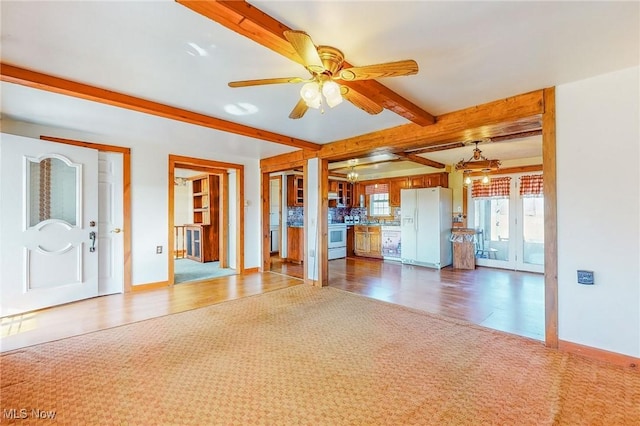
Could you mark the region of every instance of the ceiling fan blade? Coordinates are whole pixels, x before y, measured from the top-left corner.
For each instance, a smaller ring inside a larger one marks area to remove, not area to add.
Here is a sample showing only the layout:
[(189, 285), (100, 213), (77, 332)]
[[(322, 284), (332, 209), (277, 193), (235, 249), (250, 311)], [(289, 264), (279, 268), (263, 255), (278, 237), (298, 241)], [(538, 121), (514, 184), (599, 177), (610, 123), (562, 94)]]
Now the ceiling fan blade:
[(341, 86), (341, 93), (343, 97), (356, 106), (361, 109), (370, 114), (374, 115), (383, 111), (383, 107), (368, 98), (353, 90), (345, 86)]
[(291, 112), (289, 116), (289, 118), (294, 119), (298, 119), (302, 117), (306, 112), (308, 108), (308, 107), (303, 99), (300, 99)]
[(287, 83), (295, 83), (313, 81), (311, 80), (306, 80), (302, 78), (296, 77), (289, 77), (287, 78), (275, 78), (265, 79), (249, 80), (230, 82), (227, 84), (231, 87), (242, 87), (260, 85), (276, 84)]
[(400, 61), (392, 62), (387, 63), (342, 69), (335, 78), (347, 81), (375, 79), (379, 78), (412, 75), (418, 73), (418, 64), (413, 60), (404, 60)]
[(316, 47), (308, 34), (302, 31), (289, 30), (284, 32), (284, 36), (291, 44), (303, 61), (306, 68), (313, 72), (321, 73), (325, 69)]

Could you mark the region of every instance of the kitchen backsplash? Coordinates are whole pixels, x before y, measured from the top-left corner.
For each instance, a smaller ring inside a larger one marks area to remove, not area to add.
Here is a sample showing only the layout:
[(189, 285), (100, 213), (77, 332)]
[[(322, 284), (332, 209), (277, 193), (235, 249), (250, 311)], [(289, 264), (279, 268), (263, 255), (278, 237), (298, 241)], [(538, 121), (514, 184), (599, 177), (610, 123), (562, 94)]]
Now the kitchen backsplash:
[(288, 225), (297, 224), (301, 224), (303, 223), (304, 215), (304, 207), (288, 207), (287, 222)]
[[(331, 216), (331, 221), (335, 223), (344, 222), (344, 216), (359, 216), (362, 223), (367, 222), (367, 209), (365, 208), (330, 207), (328, 211)], [(288, 225), (295, 224), (302, 224), (304, 219), (304, 207), (288, 207), (287, 222)], [(392, 221), (400, 221), (400, 207), (392, 207), (391, 212), (393, 216)]]

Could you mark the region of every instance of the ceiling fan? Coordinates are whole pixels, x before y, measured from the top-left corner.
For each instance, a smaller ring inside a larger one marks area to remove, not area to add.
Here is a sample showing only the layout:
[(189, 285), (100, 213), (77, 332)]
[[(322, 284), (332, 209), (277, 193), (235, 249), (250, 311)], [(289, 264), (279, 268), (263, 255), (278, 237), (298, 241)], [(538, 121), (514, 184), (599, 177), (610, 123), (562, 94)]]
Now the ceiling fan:
[(339, 49), (329, 46), (315, 46), (310, 36), (302, 31), (287, 30), (283, 34), (301, 58), (305, 67), (312, 76), (307, 79), (296, 77), (273, 78), (253, 80), (235, 81), (227, 84), (231, 87), (242, 87), (260, 85), (288, 83), (305, 83), (300, 90), (301, 98), (290, 113), (289, 118), (298, 119), (302, 117), (309, 108), (322, 108), (323, 102), (332, 108), (346, 99), (356, 106), (370, 114), (377, 114), (384, 110), (382, 106), (344, 85), (339, 85), (336, 81), (347, 81), (366, 80), (379, 78), (411, 75), (418, 73), (418, 64), (413, 60), (404, 60), (379, 64), (356, 67), (343, 68), (344, 60), (344, 55)]

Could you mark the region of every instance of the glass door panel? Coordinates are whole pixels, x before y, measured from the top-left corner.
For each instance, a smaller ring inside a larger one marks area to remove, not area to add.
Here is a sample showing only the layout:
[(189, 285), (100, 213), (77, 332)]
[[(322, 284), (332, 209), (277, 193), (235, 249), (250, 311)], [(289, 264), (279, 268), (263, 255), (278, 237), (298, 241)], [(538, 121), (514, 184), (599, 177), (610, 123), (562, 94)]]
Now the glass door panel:
[(474, 221), (476, 229), (476, 257), (479, 259), (485, 259), (489, 261), (500, 261), (507, 262), (511, 259), (509, 247), (510, 227), (510, 222), (509, 199), (474, 199)]
[(544, 258), (544, 197), (526, 197), (521, 199), (522, 211), (521, 221), (522, 237), (522, 245), (521, 256), (518, 256), (518, 269), (530, 270), (534, 272), (543, 272)]

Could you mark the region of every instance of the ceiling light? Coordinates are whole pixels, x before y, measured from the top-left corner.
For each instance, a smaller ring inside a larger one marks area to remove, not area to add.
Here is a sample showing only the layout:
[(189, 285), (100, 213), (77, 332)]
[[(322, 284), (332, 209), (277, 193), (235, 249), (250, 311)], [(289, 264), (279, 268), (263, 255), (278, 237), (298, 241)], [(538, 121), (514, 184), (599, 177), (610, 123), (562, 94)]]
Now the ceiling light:
[(359, 173), (355, 172), (354, 166), (351, 166), (351, 170), (348, 173), (346, 179), (351, 183), (356, 183), (358, 179), (358, 174)]
[(328, 81), (323, 83), (322, 88), (322, 92), (327, 102), (328, 106), (332, 108), (337, 105), (341, 103), (343, 99), (340, 92), (340, 86), (336, 83), (332, 81)]
[(478, 147), (479, 141), (476, 141), (472, 156), (468, 161), (460, 160), (455, 166), (455, 170), (461, 170), (465, 172), (478, 171), (488, 171), (497, 170), (501, 163), (499, 160), (490, 160), (483, 156), (481, 151)]
[(307, 106), (316, 109), (320, 107), (321, 101), (320, 87), (318, 83), (314, 81), (315, 82), (310, 82), (303, 85), (300, 91), (300, 95), (305, 102)]
[(322, 97), (323, 95), (327, 105), (332, 108), (342, 102), (343, 100), (340, 90), (340, 86), (334, 82), (329, 80), (324, 82), (315, 81), (309, 82), (303, 85), (300, 91), (300, 94), (306, 105), (311, 108), (317, 109), (321, 107), (322, 103)]

